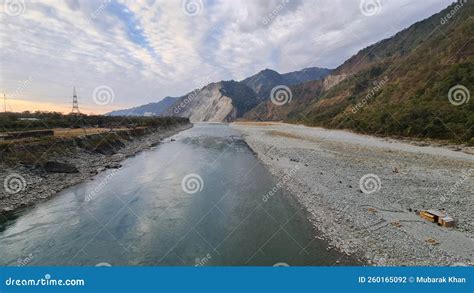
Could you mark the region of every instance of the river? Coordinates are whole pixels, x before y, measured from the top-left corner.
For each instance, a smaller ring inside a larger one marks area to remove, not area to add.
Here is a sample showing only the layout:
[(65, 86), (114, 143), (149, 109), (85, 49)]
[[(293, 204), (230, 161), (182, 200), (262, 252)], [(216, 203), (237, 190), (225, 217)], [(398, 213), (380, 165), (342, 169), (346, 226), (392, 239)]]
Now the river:
[[(185, 265), (189, 266), (200, 265), (345, 265), (356, 264), (355, 260), (328, 248), (327, 242), (315, 237), (317, 233), (307, 219), (305, 212), (292, 197), (284, 191), (243, 140), (240, 134), (225, 124), (202, 123), (178, 134), (152, 149), (143, 152), (122, 162), (122, 169), (104, 171), (88, 181), (64, 190), (49, 200), (19, 212), (9, 220), (0, 224), (0, 265)], [(268, 192), (276, 190), (273, 195)]]

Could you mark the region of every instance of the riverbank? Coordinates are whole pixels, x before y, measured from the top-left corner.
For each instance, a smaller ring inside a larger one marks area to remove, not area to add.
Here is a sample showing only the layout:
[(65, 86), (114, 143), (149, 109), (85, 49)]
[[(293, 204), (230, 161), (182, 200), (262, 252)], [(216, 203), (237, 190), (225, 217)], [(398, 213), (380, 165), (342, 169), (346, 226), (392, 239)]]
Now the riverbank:
[(0, 181), (2, 185), (0, 189), (0, 221), (17, 210), (32, 205), (50, 198), (60, 191), (83, 181), (107, 169), (116, 169), (121, 167), (120, 161), (158, 144), (164, 139), (184, 130), (191, 128), (192, 124), (185, 122), (178, 122), (174, 125), (150, 128), (145, 131), (126, 131), (89, 135), (81, 137), (64, 138), (37, 142), (26, 144), (10, 145), (8, 151), (2, 150), (2, 159), (0, 163)]
[[(375, 265), (474, 265), (474, 214), (474, 204), (472, 200), (474, 156), (445, 148), (429, 146), (416, 146), (400, 141), (360, 135), (344, 131), (322, 129), (279, 123), (234, 123), (233, 127), (239, 130), (248, 144), (268, 168), (307, 210), (312, 223), (332, 246), (345, 253), (361, 256), (368, 262)], [(415, 212), (422, 209), (443, 209), (456, 220), (456, 228), (444, 228), (421, 219)], [(360, 186), (361, 178), (369, 174), (374, 185)], [(273, 200), (266, 197), (261, 200)]]

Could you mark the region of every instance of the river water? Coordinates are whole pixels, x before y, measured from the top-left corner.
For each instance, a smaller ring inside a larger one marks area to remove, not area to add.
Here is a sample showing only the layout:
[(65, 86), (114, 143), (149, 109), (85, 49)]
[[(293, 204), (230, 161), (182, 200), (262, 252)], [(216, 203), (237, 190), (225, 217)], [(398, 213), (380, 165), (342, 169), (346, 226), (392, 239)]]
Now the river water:
[[(333, 250), (328, 250), (326, 242), (315, 238), (316, 232), (306, 218), (305, 213), (289, 194), (276, 187), (277, 183), (248, 147), (237, 132), (225, 124), (196, 124), (193, 128), (182, 132), (156, 147), (124, 161), (121, 169), (103, 172), (91, 180), (65, 190), (53, 198), (32, 208), (20, 212), (8, 221), (0, 224), (0, 265), (207, 265), (316, 265), (355, 264), (354, 260)], [(274, 195), (268, 195), (271, 189), (278, 190)]]

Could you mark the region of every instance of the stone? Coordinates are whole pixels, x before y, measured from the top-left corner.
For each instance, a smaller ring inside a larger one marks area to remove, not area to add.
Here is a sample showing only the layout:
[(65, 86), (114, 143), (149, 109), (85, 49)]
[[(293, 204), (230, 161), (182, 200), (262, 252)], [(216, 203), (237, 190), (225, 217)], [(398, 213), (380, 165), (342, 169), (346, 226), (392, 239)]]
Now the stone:
[(57, 162), (53, 161), (47, 161), (42, 167), (46, 172), (51, 173), (79, 173), (78, 169), (74, 165), (66, 163)]

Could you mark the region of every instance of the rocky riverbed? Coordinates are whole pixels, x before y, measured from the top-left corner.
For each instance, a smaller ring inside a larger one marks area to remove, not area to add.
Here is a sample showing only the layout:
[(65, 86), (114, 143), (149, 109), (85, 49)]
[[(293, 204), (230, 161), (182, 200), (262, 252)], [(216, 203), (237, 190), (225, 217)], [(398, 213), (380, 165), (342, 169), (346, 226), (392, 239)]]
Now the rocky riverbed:
[[(118, 136), (113, 139), (100, 135), (94, 139), (87, 137), (70, 140), (66, 142), (62, 141), (39, 145), (27, 148), (21, 145), (12, 153), (2, 152), (3, 157), (0, 163), (0, 221), (17, 210), (47, 199), (67, 187), (72, 186), (92, 177), (105, 169), (115, 169), (121, 167), (120, 162), (126, 158), (132, 156), (141, 151), (152, 147), (158, 144), (163, 140), (181, 131), (193, 127), (188, 122), (168, 127), (161, 127), (142, 135), (136, 135)], [(25, 163), (20, 160), (12, 165), (7, 156), (15, 156), (20, 155), (28, 154), (37, 158), (36, 162), (44, 161), (42, 157), (48, 157), (45, 162), (33, 164)], [(98, 143), (91, 143), (98, 140)]]
[[(335, 248), (348, 254), (354, 254), (374, 265), (474, 265), (474, 203), (473, 196), (474, 156), (466, 152), (455, 151), (446, 147), (416, 146), (406, 142), (360, 135), (349, 132), (277, 123), (234, 123), (233, 126), (243, 134), (246, 141), (268, 168), (308, 211), (311, 222)], [(443, 209), (456, 220), (455, 228), (445, 228), (421, 219), (416, 212), (423, 209)], [(262, 197), (263, 201), (272, 199)]]

